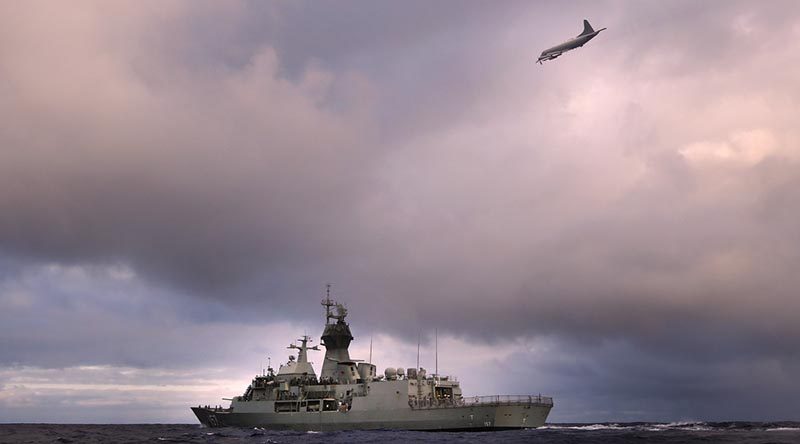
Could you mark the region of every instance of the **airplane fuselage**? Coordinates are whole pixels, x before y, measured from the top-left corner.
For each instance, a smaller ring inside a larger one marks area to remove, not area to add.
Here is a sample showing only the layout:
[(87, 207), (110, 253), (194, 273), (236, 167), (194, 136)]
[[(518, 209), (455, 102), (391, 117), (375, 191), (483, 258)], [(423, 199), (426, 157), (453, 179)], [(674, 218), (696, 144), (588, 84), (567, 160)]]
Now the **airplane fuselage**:
[(551, 60), (561, 55), (565, 52), (581, 47), (596, 36), (602, 31), (607, 28), (604, 28), (594, 31), (588, 21), (584, 19), (584, 30), (580, 35), (565, 42), (545, 50), (541, 54), (537, 61), (540, 63), (544, 61)]
[(572, 49), (575, 49), (582, 46), (597, 35), (601, 31), (597, 31), (593, 33), (573, 38), (563, 43), (543, 51), (541, 55), (544, 56), (551, 53), (561, 52), (565, 52)]

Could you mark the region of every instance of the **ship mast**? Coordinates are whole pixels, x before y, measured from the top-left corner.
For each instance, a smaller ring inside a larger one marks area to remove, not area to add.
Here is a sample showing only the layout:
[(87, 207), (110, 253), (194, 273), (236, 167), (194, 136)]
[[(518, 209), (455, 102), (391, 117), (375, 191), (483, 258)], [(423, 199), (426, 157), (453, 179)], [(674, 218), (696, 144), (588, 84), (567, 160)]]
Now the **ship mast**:
[(312, 341), (310, 337), (304, 334), (301, 339), (296, 340), (302, 344), (299, 346), (295, 344), (291, 344), (286, 348), (293, 349), (298, 349), (297, 363), (308, 363), (307, 354), (307, 350), (320, 350), (316, 345), (312, 347), (308, 347), (307, 345), (309, 341)]
[[(322, 344), (326, 347), (326, 352), (321, 373), (321, 379), (326, 379), (337, 380), (337, 367), (339, 363), (351, 362), (348, 349), (353, 337), (348, 325), (345, 321), (347, 314), (347, 309), (341, 304), (334, 301), (330, 298), (330, 294), (331, 284), (326, 284), (326, 297), (321, 303), (326, 309), (326, 323), (322, 338)], [(335, 313), (331, 310), (335, 306)], [(334, 318), (337, 322), (331, 322)]]
[(438, 385), (439, 378), (438, 369), (438, 328), (435, 331), (435, 380)]
[(326, 299), (322, 300), (321, 305), (326, 306), (326, 324), (329, 324), (330, 319), (332, 318), (331, 309), (336, 303), (330, 299), (330, 295), (331, 285), (329, 282), (326, 286)]

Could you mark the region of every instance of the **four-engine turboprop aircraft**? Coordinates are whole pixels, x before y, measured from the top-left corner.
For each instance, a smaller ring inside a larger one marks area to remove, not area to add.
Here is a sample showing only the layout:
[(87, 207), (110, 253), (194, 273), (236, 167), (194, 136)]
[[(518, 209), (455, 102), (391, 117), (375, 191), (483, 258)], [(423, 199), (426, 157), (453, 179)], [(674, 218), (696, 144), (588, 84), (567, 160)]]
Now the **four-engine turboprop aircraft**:
[(595, 31), (586, 19), (584, 22), (584, 30), (580, 35), (561, 44), (545, 50), (541, 54), (537, 61), (540, 65), (544, 61), (555, 59), (564, 53), (582, 46), (606, 28)]

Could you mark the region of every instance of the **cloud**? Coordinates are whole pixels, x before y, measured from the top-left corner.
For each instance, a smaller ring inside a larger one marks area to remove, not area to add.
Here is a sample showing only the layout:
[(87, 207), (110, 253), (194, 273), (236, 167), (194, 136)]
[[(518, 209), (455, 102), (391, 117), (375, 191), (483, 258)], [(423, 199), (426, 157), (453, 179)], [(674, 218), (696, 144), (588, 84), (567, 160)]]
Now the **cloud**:
[[(3, 248), (12, 254), (73, 262), (124, 261), (154, 279), (201, 293), (229, 288), (261, 271), (325, 254), (337, 244), (338, 226), (325, 221), (345, 217), (364, 184), (363, 167), (370, 162), (368, 130), (362, 127), (360, 109), (347, 113), (330, 111), (327, 98), (338, 79), (311, 64), (297, 82), (282, 77), (275, 50), (266, 45), (255, 50), (243, 66), (231, 70), (222, 63), (201, 68), (168, 57), (172, 51), (145, 34), (164, 12), (157, 8), (139, 21), (107, 16), (101, 8), (77, 8), (75, 20), (29, 20), (16, 27), (15, 39), (6, 40), (3, 52), (8, 67), (3, 76), (14, 89), (0, 111), (4, 117), (0, 229)], [(108, 21), (119, 20), (129, 39), (118, 42)], [(141, 37), (146, 48), (129, 48), (129, 40)], [(30, 15), (47, 17), (56, 12), (44, 7)], [(42, 38), (61, 42), (61, 48), (38, 44)], [(157, 34), (168, 40), (170, 30), (156, 26)], [(354, 85), (346, 73), (339, 77), (347, 88)], [(180, 20), (181, 9), (167, 18)]]
[[(527, 360), (543, 356), (517, 345), (497, 355), (486, 348), (513, 341), (552, 341), (551, 350), (564, 347), (543, 370), (528, 367), (545, 382), (529, 389), (559, 388), (572, 405), (563, 417), (608, 417), (632, 403), (631, 418), (672, 415), (682, 407), (674, 395), (665, 411), (648, 410), (646, 400), (673, 387), (709, 387), (714, 406), (728, 402), (722, 395), (749, 371), (757, 381), (775, 381), (775, 369), (794, 368), (800, 331), (795, 324), (798, 253), (798, 105), (796, 4), (728, 2), (698, 8), (692, 2), (578, 5), (480, 4), (351, 5), (170, 3), (90, 3), (72, 8), (36, 2), (1, 7), (0, 33), (0, 294), (4, 364), (50, 369), (93, 365), (141, 369), (176, 368), (216, 361), (237, 362), (267, 351), (264, 347), (231, 347), (264, 337), (289, 339), (302, 327), (319, 325), (318, 295), (324, 283), (334, 281), (335, 295), (350, 304), (354, 326), (393, 338), (392, 347), (415, 345), (418, 332), (437, 328), (459, 348), (477, 347), (492, 363), (518, 352)], [(610, 29), (584, 47), (542, 67), (533, 65), (534, 53), (579, 29), (581, 17)], [(567, 387), (586, 375), (588, 387), (608, 384), (628, 397), (608, 404), (610, 391), (583, 400)], [(621, 366), (600, 352), (612, 347), (617, 360), (641, 365)], [(480, 385), (496, 367), (484, 367), (473, 380)], [(629, 391), (622, 390), (624, 376), (639, 378)], [(786, 387), (764, 383), (764, 390), (777, 394)], [(690, 384), (704, 369), (711, 377)], [(208, 347), (223, 351), (210, 360)], [(588, 373), (569, 372), (576, 363)]]
[[(0, 411), (5, 422), (24, 422), (36, 418), (41, 422), (94, 423), (98, 422), (131, 423), (153, 422), (162, 423), (188, 423), (192, 416), (189, 406), (218, 402), (222, 394), (228, 396), (239, 391), (241, 383), (247, 379), (248, 373), (236, 374), (207, 371), (203, 374), (192, 373), (184, 370), (179, 373), (147, 370), (135, 368), (100, 366), (82, 366), (48, 370), (32, 367), (0, 367)], [(240, 377), (238, 381), (231, 376)]]

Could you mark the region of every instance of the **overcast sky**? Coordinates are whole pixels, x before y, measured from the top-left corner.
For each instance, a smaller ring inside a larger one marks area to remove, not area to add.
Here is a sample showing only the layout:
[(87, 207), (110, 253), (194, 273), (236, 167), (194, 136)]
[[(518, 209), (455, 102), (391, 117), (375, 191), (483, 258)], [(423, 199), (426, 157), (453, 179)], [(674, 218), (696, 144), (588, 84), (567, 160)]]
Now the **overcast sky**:
[[(800, 419), (800, 198), (800, 2), (675, 1), (497, 2), (465, 1), (209, 2), (156, 1), (0, 2), (0, 422), (195, 422), (188, 405), (213, 404), (242, 391), (266, 360), (285, 362), (287, 344), (305, 332), (317, 339), (322, 332), (324, 283), (333, 283), (334, 298), (347, 304), (355, 340), (350, 354), (366, 359), (372, 336), (378, 368), (415, 365), (417, 335), (423, 334), (422, 366), (433, 367), (433, 331), (439, 329), (440, 372), (457, 375), (467, 395), (543, 393), (556, 398), (550, 422)], [(583, 18), (605, 31), (585, 46), (541, 66), (534, 62), (541, 51), (581, 32)]]

